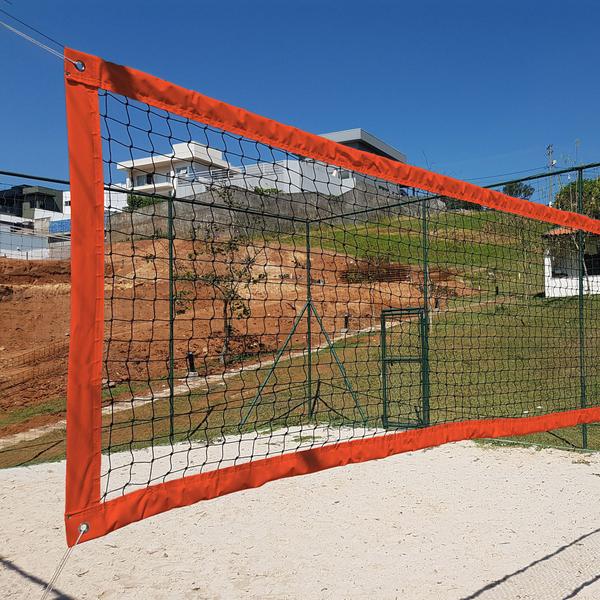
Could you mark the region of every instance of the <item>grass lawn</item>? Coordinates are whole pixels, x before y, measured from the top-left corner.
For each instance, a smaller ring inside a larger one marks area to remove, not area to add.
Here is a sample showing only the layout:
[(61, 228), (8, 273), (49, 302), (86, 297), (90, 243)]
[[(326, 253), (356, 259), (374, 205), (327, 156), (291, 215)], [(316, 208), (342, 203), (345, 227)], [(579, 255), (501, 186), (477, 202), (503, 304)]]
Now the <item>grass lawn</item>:
[[(557, 301), (533, 299), (527, 304), (519, 302), (474, 307), (432, 315), (430, 342), (430, 420), (431, 424), (468, 419), (529, 416), (579, 407), (578, 340), (571, 335), (577, 315), (576, 298)], [(343, 376), (331, 351), (325, 347), (312, 355), (312, 401), (308, 400), (307, 356), (289, 359), (284, 354), (278, 366), (274, 368), (259, 398), (256, 393), (271, 367), (244, 371), (207, 390), (194, 390), (174, 398), (174, 440), (216, 441), (226, 436), (255, 430), (266, 431), (302, 424), (327, 423), (331, 425), (381, 427), (383, 411), (379, 332), (346, 337), (334, 344), (335, 353), (344, 366), (347, 377)], [(110, 445), (113, 452), (169, 443), (170, 407), (168, 400), (161, 399), (104, 417), (104, 446)], [(389, 370), (388, 417), (401, 423), (416, 422), (422, 414), (421, 363), (400, 363)], [(418, 323), (412, 318), (393, 325), (388, 335), (392, 353), (413, 353), (418, 345)], [(29, 450), (29, 442), (0, 454), (1, 466), (17, 464), (38, 453), (37, 447)], [(593, 367), (588, 377), (588, 398), (597, 398), (600, 390), (600, 369)], [(597, 355), (600, 345), (591, 326), (586, 344), (590, 358)], [(64, 454), (64, 445), (58, 443), (35, 460), (59, 458)], [(526, 440), (542, 443), (562, 444), (561, 440), (549, 434), (538, 434)], [(600, 449), (599, 428), (589, 427), (589, 446)], [(565, 438), (567, 444), (577, 442), (578, 429), (557, 433)], [(53, 444), (59, 439), (55, 432), (35, 442)], [(144, 397), (144, 388), (138, 387), (138, 396)]]

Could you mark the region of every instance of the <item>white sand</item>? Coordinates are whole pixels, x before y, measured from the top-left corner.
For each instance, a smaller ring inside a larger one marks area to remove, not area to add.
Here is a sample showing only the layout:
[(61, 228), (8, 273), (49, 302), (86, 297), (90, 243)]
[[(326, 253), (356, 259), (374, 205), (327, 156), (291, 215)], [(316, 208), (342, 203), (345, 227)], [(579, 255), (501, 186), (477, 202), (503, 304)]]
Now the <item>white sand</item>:
[(266, 458), (308, 449), (320, 447), (342, 441), (386, 435), (386, 430), (382, 429), (354, 427), (328, 427), (313, 423), (300, 426), (291, 426), (272, 431), (266, 430), (230, 436), (215, 440), (210, 444), (200, 441), (179, 442), (174, 445), (157, 446), (111, 454), (109, 460), (106, 454), (102, 454), (101, 490), (109, 499), (147, 487), (149, 481), (153, 484), (203, 473), (219, 468), (224, 468), (248, 462), (252, 459)]
[[(77, 547), (56, 586), (63, 598), (285, 598), (522, 599), (550, 600), (567, 598), (600, 599), (600, 455), (584, 455), (551, 450), (487, 447), (461, 443), (281, 481), (154, 517)], [(64, 462), (0, 471), (0, 598), (38, 597), (65, 548), (62, 520)]]

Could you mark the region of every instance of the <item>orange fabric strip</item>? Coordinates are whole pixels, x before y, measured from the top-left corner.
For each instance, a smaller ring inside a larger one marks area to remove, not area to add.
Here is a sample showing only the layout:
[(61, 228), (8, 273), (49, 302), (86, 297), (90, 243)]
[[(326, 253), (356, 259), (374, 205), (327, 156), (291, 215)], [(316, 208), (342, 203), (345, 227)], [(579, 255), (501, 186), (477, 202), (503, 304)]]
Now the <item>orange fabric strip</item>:
[(341, 145), (321, 137), (266, 118), (165, 81), (140, 71), (105, 61), (94, 56), (66, 48), (64, 55), (75, 61), (82, 61), (86, 66), (85, 72), (79, 72), (71, 66), (69, 74), (73, 79), (137, 100), (211, 126), (225, 130), (291, 153), (308, 157), (395, 183), (424, 190), (433, 194), (448, 196), (517, 215), (595, 233), (600, 235), (600, 221), (575, 213), (559, 210), (540, 204), (513, 197), (417, 167), (401, 163)]
[(334, 467), (384, 458), (393, 455), (466, 439), (487, 438), (521, 435), (592, 422), (600, 420), (600, 407), (533, 417), (471, 421), (438, 425), (423, 429), (383, 435), (378, 437), (354, 440), (229, 467), (160, 484), (122, 496), (74, 515), (67, 522), (67, 541), (70, 546), (77, 540), (79, 523), (87, 522), (91, 529), (82, 537), (81, 542), (96, 538), (132, 523), (174, 508), (180, 507), (245, 489), (258, 487), (276, 479), (312, 473)]
[(66, 514), (74, 513), (100, 503), (101, 421), (101, 377), (103, 342), (104, 262), (104, 203), (100, 127), (97, 89), (66, 78), (66, 97), (72, 208), (71, 272), (72, 276), (70, 345), (67, 392), (67, 443)]
[(421, 169), (355, 150), (212, 99), (135, 70), (105, 62), (96, 57), (67, 49), (64, 54), (70, 59), (83, 61), (87, 67), (82, 74), (67, 60), (65, 66), (72, 201), (72, 314), (68, 388), (66, 529), (69, 546), (75, 542), (80, 524), (85, 521), (92, 527), (81, 541), (95, 538), (133, 522), (167, 510), (247, 488), (259, 486), (278, 478), (304, 474), (351, 463), (356, 463), (463, 439), (518, 435), (600, 421), (600, 407), (528, 418), (469, 421), (435, 426), (425, 429), (345, 442), (331, 446), (270, 458), (164, 483), (100, 504), (101, 418), (101, 364), (103, 345), (104, 238), (102, 158), (97, 89), (102, 88), (281, 149), (394, 182), (453, 197), (510, 213), (600, 234), (600, 221), (515, 198)]

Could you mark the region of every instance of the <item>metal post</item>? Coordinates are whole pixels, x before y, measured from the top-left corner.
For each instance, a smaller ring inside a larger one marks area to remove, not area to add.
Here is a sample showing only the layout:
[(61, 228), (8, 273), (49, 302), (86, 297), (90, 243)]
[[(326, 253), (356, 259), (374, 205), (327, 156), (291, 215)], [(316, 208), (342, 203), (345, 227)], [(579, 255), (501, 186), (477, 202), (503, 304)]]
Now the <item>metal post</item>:
[(168, 243), (169, 261), (168, 266), (169, 288), (169, 370), (168, 375), (169, 397), (169, 438), (171, 445), (174, 440), (174, 329), (175, 307), (174, 278), (174, 238), (173, 215), (173, 198), (171, 197), (167, 200), (168, 216)]
[(388, 394), (387, 381), (388, 377), (387, 360), (387, 346), (386, 323), (385, 313), (383, 311), (380, 318), (381, 320), (380, 332), (381, 340), (381, 345), (380, 352), (381, 350), (380, 362), (381, 366), (382, 388), (383, 401), (382, 422), (384, 428), (387, 429), (389, 421), (388, 400)]
[[(580, 407), (584, 409), (587, 405), (586, 375), (585, 362), (585, 339), (584, 306), (584, 286), (585, 264), (585, 236), (583, 230), (577, 231), (578, 245), (578, 270), (579, 288), (578, 292), (579, 324), (579, 346), (580, 380)], [(577, 210), (579, 214), (584, 214), (583, 199), (583, 170), (579, 168), (577, 182)], [(588, 429), (586, 424), (581, 424), (582, 444), (582, 448), (587, 449), (588, 445)]]
[(423, 426), (428, 426), (430, 422), (430, 413), (429, 396), (430, 392), (429, 379), (429, 329), (430, 325), (429, 320), (429, 309), (428, 288), (429, 284), (428, 265), (428, 209), (427, 200), (422, 203), (422, 244), (423, 266), (423, 313), (421, 331), (422, 338), (421, 343), (422, 359), (421, 366), (423, 417)]
[(278, 350), (274, 359), (262, 383), (260, 384), (256, 393), (245, 416), (240, 420), (240, 428), (245, 425), (255, 407), (257, 407), (262, 398), (262, 392), (270, 379), (282, 356), (288, 346), (306, 311), (311, 309), (308, 304), (304, 304), (303, 308), (296, 318), (289, 333), (286, 338), (282, 346)]
[(192, 376), (197, 375), (196, 369), (195, 366), (195, 355), (193, 351), (188, 351), (186, 357), (188, 368), (188, 376)]
[(306, 389), (308, 408), (308, 415), (311, 411), (312, 393), (312, 330), (311, 326), (312, 316), (312, 312), (310, 308), (312, 304), (311, 273), (311, 251), (310, 228), (310, 223), (307, 219), (306, 224), (306, 275), (307, 279), (306, 290), (306, 305), (309, 309), (306, 311), (307, 333), (306, 341), (307, 361), (307, 385)]
[(335, 350), (335, 346), (325, 328), (323, 322), (316, 309), (313, 303), (306, 307), (308, 310), (312, 310), (321, 333), (324, 337), (330, 352), (334, 359), (342, 375), (343, 380), (347, 390), (352, 396), (356, 408), (359, 413), (363, 423), (367, 422), (367, 416), (360, 404), (358, 396), (349, 379), (343, 363)]

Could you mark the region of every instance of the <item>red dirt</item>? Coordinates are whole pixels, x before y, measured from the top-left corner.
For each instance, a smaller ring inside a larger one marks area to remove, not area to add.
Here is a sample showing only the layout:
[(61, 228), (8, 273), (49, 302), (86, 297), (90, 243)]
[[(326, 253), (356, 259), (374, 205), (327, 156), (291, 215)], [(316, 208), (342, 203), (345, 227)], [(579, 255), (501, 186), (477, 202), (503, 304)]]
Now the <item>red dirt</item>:
[[(0, 259), (0, 422), (4, 421), (17, 408), (29, 407), (65, 396), (69, 329), (70, 267), (68, 261), (28, 261)], [(18, 430), (57, 420), (56, 415), (43, 415), (25, 423), (9, 425), (0, 428), (3, 436)]]
[[(16, 408), (30, 407), (65, 396), (70, 293), (70, 266), (68, 261), (23, 261), (0, 258), (0, 422)], [(105, 347), (105, 377), (116, 383), (162, 377), (166, 374), (169, 324), (168, 248), (166, 239), (114, 243), (107, 265), (106, 307), (106, 335), (112, 339)], [(279, 246), (260, 250), (240, 248), (234, 258), (240, 264), (251, 254), (255, 259), (249, 277), (253, 282), (239, 285), (240, 306), (233, 324), (228, 365), (256, 362), (260, 356), (271, 355), (286, 337), (305, 302), (306, 290), (306, 253), (292, 248)], [(311, 259), (313, 301), (330, 336), (338, 335), (344, 325), (344, 315), (349, 314), (351, 331), (377, 325), (382, 308), (417, 306), (421, 301), (421, 272), (414, 266), (386, 264), (380, 274), (351, 258), (324, 252), (313, 252)], [(185, 373), (185, 356), (188, 351), (194, 351), (198, 372), (205, 374), (223, 371), (219, 358), (223, 345), (223, 303), (216, 289), (206, 281), (206, 274), (222, 275), (228, 270), (222, 263), (212, 267), (214, 258), (200, 242), (177, 240), (175, 246), (175, 370), (179, 375)], [(449, 296), (470, 293), (456, 275), (448, 272), (432, 271), (431, 279), (439, 288), (438, 307), (443, 308)], [(0, 428), (0, 436), (62, 418), (60, 412)], [(303, 318), (292, 340), (294, 347), (302, 348), (306, 337), (306, 324)], [(313, 335), (317, 343), (323, 337), (317, 330)], [(251, 314), (247, 318), (242, 315), (244, 305)], [(366, 282), (357, 275), (366, 272)]]
[(0, 259), (0, 284), (5, 284), (16, 285), (20, 284), (57, 283), (70, 283), (70, 263), (67, 261), (28, 261), (22, 260)]

